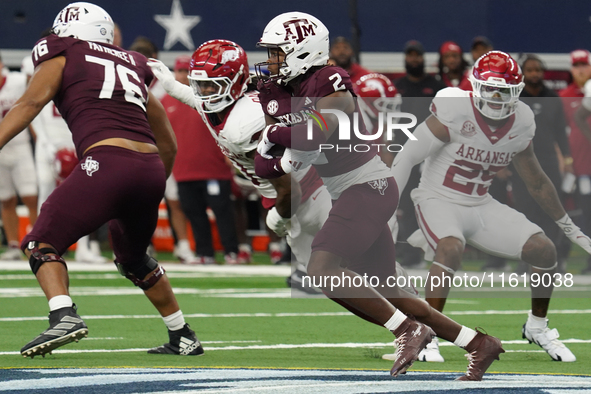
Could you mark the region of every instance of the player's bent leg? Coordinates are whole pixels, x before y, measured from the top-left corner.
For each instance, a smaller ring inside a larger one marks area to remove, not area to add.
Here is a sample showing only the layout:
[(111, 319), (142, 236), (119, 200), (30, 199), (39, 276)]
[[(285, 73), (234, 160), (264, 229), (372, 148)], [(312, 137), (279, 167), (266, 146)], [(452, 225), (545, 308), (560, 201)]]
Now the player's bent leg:
[[(395, 343), (397, 347), (394, 364), (391, 370), (391, 375), (395, 377), (406, 372), (406, 371), (418, 357), (419, 352), (431, 341), (435, 334), (431, 328), (407, 317), (372, 288), (366, 285), (361, 281), (354, 281), (360, 277), (356, 272), (340, 266), (344, 259), (328, 251), (313, 251), (308, 268), (308, 273), (330, 298), (338, 298), (371, 319), (370, 321), (375, 321), (389, 329), (396, 337)], [(348, 285), (339, 285), (338, 288), (333, 287), (331, 282), (325, 282), (331, 278), (341, 278), (343, 282), (354, 283), (360, 283), (359, 287)]]
[(159, 354), (182, 355), (200, 355), (204, 354), (203, 348), (194, 331), (190, 328), (189, 324), (185, 324), (181, 329), (175, 330), (168, 330), (169, 342), (157, 347), (148, 350), (148, 354)]
[(23, 357), (29, 357), (33, 358), (37, 355), (44, 356), (57, 348), (72, 342), (77, 342), (88, 335), (88, 329), (85, 323), (77, 313), (76, 305), (74, 304), (70, 307), (65, 307), (49, 312), (49, 328), (24, 346), (20, 351)]
[(185, 321), (169, 281), (163, 269), (154, 258), (146, 255), (138, 262), (131, 264), (115, 263), (120, 273), (142, 289), (147, 297), (160, 313), (168, 328), (169, 343), (150, 349), (147, 353), (154, 354), (199, 355), (205, 353), (195, 333)]
[(442, 238), (438, 243), (436, 249), (435, 258), (429, 271), (429, 280), (427, 281), (425, 290), (427, 302), (436, 310), (442, 311), (449, 293), (451, 285), (455, 272), (461, 266), (461, 260), (464, 249), (464, 245), (462, 241), (455, 237)]
[(554, 275), (557, 267), (555, 247), (551, 240), (542, 233), (532, 235), (523, 247), (522, 258), (526, 263), (532, 265), (532, 273), (530, 279), (530, 283), (532, 294), (532, 310), (528, 313), (528, 318), (522, 329), (522, 337), (530, 343), (534, 343), (544, 349), (553, 360), (565, 362), (576, 362), (576, 357), (559, 339), (558, 329), (549, 329), (547, 316), (549, 304), (553, 289)]
[(65, 262), (51, 245), (30, 241), (25, 252), (29, 258), (31, 269), (36, 276), (49, 302), (50, 307), (49, 320), (49, 328), (24, 346), (21, 350), (23, 357), (33, 357), (37, 355), (43, 356), (57, 348), (80, 339), (88, 335), (88, 327), (76, 312), (76, 308), (68, 294), (68, 277)]

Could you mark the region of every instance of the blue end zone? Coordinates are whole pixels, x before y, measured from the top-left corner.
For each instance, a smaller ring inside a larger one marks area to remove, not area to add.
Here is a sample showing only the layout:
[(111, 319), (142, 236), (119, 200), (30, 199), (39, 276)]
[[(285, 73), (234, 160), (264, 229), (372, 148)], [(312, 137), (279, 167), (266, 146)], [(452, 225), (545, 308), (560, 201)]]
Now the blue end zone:
[(494, 394), (520, 393), (527, 394), (574, 394), (591, 393), (591, 376), (540, 375), (520, 374), (487, 374), (483, 382), (455, 382), (460, 373), (411, 372), (394, 380), (387, 371), (323, 370), (249, 369), (231, 369), (221, 368), (187, 369), (109, 368), (105, 369), (10, 369), (0, 370), (0, 392), (18, 393), (22, 392), (51, 394), (108, 393), (204, 393), (336, 393), (412, 393), (421, 394), (454, 392)]

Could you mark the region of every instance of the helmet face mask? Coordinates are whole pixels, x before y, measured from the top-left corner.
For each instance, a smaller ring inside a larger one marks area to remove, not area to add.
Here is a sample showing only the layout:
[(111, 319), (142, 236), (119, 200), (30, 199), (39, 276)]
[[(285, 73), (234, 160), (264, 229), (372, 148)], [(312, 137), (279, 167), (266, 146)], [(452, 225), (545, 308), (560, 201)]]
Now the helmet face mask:
[(201, 45), (194, 53), (191, 60), (188, 79), (197, 101), (202, 104), (203, 111), (207, 113), (218, 113), (231, 105), (245, 93), (250, 77), (247, 56), (243, 49), (233, 42), (225, 40), (212, 40)]
[(504, 119), (515, 113), (520, 94), (524, 87), (523, 76), (521, 70), (515, 61), (508, 54), (498, 51), (491, 51), (478, 59), (475, 63), (469, 78), (473, 88), (474, 104), (479, 111), (487, 118), (497, 120)]
[(54, 21), (52, 28), (52, 32), (60, 37), (73, 37), (82, 40), (100, 42), (109, 44), (113, 44), (114, 34), (114, 24), (112, 19), (108, 13), (100, 7), (91, 3), (81, 2), (76, 2), (68, 5), (58, 14)]
[(268, 61), (254, 65), (258, 76), (264, 80), (270, 79), (258, 71), (263, 69), (261, 68), (278, 65), (278, 70), (276, 75), (271, 76), (271, 80), (284, 84), (305, 73), (314, 66), (323, 66), (327, 64), (329, 53), (329, 32), (322, 22), (313, 16), (302, 12), (287, 12), (276, 17), (268, 23), (257, 46), (268, 48), (270, 60), (274, 49), (283, 51), (285, 57), (283, 62), (275, 63)]

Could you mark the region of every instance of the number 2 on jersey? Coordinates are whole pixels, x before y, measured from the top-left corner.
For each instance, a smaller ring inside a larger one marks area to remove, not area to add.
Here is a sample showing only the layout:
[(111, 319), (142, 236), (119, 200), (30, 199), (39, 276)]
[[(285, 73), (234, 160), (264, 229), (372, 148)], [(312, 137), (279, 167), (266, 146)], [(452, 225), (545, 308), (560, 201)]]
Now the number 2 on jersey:
[(336, 74), (331, 75), (328, 79), (332, 81), (334, 79), (333, 87), (335, 91), (345, 90), (347, 88), (346, 87), (342, 82), (342, 78), (340, 74), (338, 73), (334, 73)]
[(115, 67), (114, 61), (89, 55), (85, 55), (85, 60), (91, 63), (102, 65), (105, 70), (105, 74), (102, 88), (98, 98), (103, 99), (111, 99), (114, 91), (116, 79), (115, 74), (115, 70), (125, 92), (124, 97), (126, 101), (136, 104), (146, 111), (145, 105), (146, 99), (144, 98), (140, 87), (129, 80), (129, 75), (139, 83), (142, 83), (136, 72), (124, 66), (119, 64)]

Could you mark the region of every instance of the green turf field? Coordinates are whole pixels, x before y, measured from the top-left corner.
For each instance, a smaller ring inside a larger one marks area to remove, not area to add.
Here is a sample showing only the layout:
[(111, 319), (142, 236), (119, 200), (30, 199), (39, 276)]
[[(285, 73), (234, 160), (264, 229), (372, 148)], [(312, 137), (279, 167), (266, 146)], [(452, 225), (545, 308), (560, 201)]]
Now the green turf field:
[[(204, 357), (188, 357), (148, 355), (146, 349), (167, 342), (165, 326), (147, 299), (128, 281), (106, 267), (96, 272), (71, 270), (71, 288), (72, 296), (89, 328), (89, 338), (67, 345), (46, 358), (25, 359), (17, 353), (23, 345), (47, 328), (47, 304), (32, 274), (24, 268), (17, 271), (0, 271), (0, 368), (80, 367), (221, 367), (322, 368), (347, 368), (389, 370), (392, 362), (380, 359), (383, 353), (390, 353), (394, 350), (389, 344), (394, 338), (386, 329), (375, 326), (346, 313), (341, 307), (328, 300), (291, 298), (280, 268), (270, 274), (236, 272), (175, 272), (176, 264), (168, 264), (170, 279), (187, 320), (196, 331), (206, 350)], [(449, 301), (445, 311), (459, 322), (471, 327), (478, 326), (503, 340), (506, 353), (491, 367), (490, 372), (525, 372), (571, 374), (589, 374), (591, 370), (591, 301), (571, 293), (568, 298), (557, 298), (551, 303), (550, 325), (559, 329), (561, 335), (578, 359), (575, 363), (555, 363), (538, 346), (526, 344), (521, 338), (521, 327), (525, 321), (529, 302), (528, 298), (462, 298)], [(462, 350), (443, 342), (441, 351), (446, 363), (415, 363), (411, 370), (464, 371), (467, 363)]]

